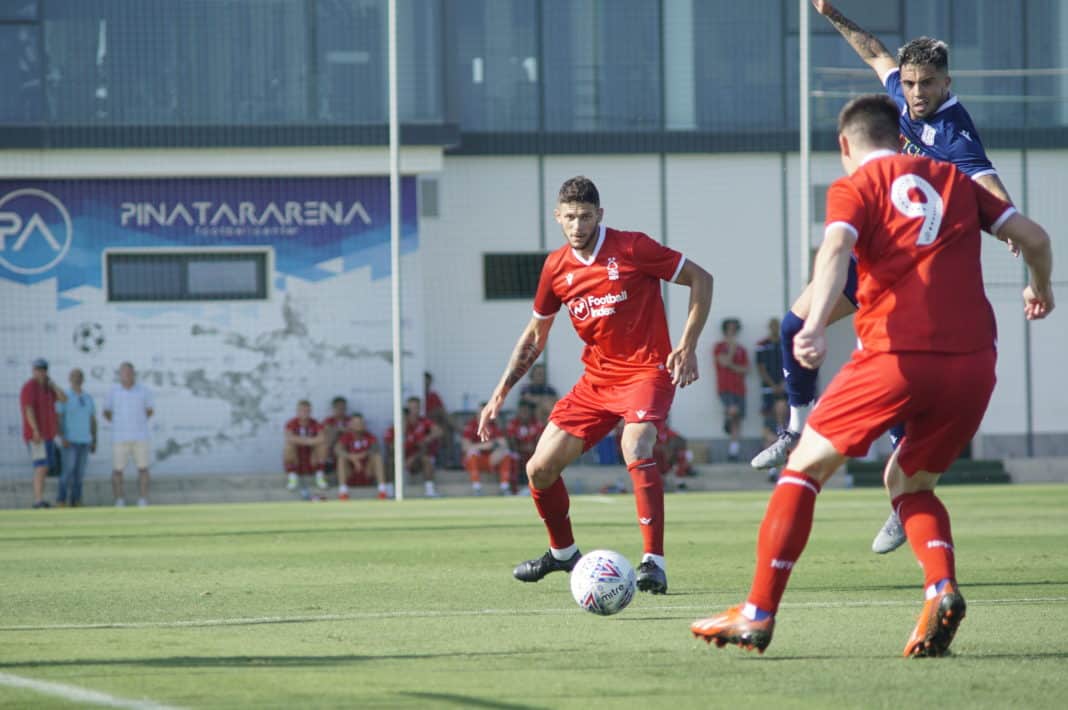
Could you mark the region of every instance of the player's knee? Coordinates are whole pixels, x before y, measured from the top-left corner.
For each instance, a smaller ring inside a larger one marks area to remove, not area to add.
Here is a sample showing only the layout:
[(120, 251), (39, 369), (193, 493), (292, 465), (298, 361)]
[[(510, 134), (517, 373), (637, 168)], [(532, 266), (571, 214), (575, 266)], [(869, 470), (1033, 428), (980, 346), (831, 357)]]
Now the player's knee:
[(543, 490), (552, 485), (559, 476), (560, 472), (549, 460), (539, 458), (535, 455), (527, 462), (526, 469), (526, 474), (530, 487), (539, 490)]

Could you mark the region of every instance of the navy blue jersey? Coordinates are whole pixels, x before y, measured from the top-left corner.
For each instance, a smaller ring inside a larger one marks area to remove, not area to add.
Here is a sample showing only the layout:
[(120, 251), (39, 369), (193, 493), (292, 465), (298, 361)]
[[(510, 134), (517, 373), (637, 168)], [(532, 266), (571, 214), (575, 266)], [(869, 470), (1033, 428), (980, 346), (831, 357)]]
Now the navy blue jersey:
[(922, 155), (939, 161), (952, 163), (963, 173), (974, 179), (985, 174), (997, 174), (987, 155), (970, 116), (955, 96), (950, 96), (929, 120), (913, 120), (910, 116), (901, 83), (899, 69), (893, 69), (883, 79), (888, 94), (900, 108), (901, 152), (908, 155)]

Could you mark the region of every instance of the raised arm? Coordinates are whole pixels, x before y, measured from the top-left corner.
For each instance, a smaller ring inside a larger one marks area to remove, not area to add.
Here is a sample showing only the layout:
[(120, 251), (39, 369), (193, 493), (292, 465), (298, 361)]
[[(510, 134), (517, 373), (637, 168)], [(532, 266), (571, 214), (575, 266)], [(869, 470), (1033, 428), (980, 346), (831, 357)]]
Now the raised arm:
[(517, 341), (515, 348), (503, 375), (486, 405), (480, 412), (478, 434), (482, 441), (487, 441), (489, 432), (486, 424), (496, 419), (507, 395), (536, 361), (544, 350), (554, 317), (546, 318), (533, 317)]
[(713, 277), (695, 262), (687, 260), (675, 280), (678, 284), (690, 287), (690, 295), (687, 320), (677, 346), (668, 356), (666, 365), (671, 375), (672, 383), (682, 388), (696, 381), (699, 376), (696, 352), (697, 342), (709, 315), (713, 291)]
[(848, 19), (829, 2), (822, 0), (812, 0), (816, 10), (827, 19), (846, 40), (862, 60), (871, 67), (882, 81), (889, 72), (897, 67), (896, 59), (877, 38)]
[(1051, 283), (1052, 255), (1050, 240), (1046, 232), (1039, 224), (1018, 213), (1011, 215), (998, 229), (995, 236), (1000, 239), (1012, 241), (1020, 251), (1029, 271), (1030, 280), (1023, 293), (1025, 304), (1025, 315), (1029, 321), (1046, 317), (1054, 309), (1054, 300)]

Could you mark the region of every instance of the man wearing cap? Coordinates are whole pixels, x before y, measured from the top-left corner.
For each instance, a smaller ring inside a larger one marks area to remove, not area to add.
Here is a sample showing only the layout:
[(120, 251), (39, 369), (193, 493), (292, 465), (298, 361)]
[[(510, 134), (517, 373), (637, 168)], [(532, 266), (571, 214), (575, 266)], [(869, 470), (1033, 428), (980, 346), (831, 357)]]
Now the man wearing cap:
[(41, 357), (32, 362), (33, 370), (32, 377), (25, 383), (20, 392), (20, 407), (23, 423), (23, 437), (27, 444), (34, 469), (33, 487), (34, 497), (33, 508), (50, 508), (49, 503), (44, 500), (44, 484), (49, 469), (56, 456), (54, 440), (58, 433), (56, 407), (56, 402), (66, 402), (67, 397), (63, 390), (50, 379), (48, 373), (48, 362)]

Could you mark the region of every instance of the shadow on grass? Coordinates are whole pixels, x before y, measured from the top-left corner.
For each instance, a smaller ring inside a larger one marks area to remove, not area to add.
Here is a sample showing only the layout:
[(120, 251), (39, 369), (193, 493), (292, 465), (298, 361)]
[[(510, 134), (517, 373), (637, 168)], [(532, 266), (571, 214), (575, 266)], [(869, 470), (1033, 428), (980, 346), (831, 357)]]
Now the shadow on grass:
[(546, 653), (543, 651), (514, 652), (503, 652), (403, 654), (381, 655), (270, 656), (183, 656), (148, 658), (131, 658), (35, 660), (0, 662), (0, 669), (112, 666), (139, 666), (151, 668), (273, 667), (297, 667), (330, 666), (380, 661), (404, 661), (409, 660), (452, 659), (460, 657), (504, 657)]
[[(847, 587), (837, 586), (803, 585), (791, 586), (792, 590), (800, 591), (819, 592), (881, 591), (914, 590), (921, 586), (920, 581), (909, 584), (875, 585), (851, 585)], [(1051, 586), (1068, 586), (1068, 580), (1005, 581), (992, 581), (986, 582), (966, 580), (960, 583), (963, 590), (990, 587), (1028, 587)]]
[(538, 706), (510, 703), (465, 695), (427, 692), (402, 692), (401, 695), (431, 702), (450, 703), (467, 708), (490, 708), (500, 710), (536, 710), (544, 706)]

